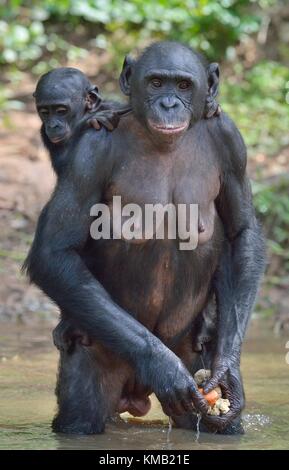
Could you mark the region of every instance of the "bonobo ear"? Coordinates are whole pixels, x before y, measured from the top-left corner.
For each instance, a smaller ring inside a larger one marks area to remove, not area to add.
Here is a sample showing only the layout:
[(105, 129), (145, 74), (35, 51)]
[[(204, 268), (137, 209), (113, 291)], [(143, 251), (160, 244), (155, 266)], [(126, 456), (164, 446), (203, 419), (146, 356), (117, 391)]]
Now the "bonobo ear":
[(122, 92), (127, 96), (131, 95), (130, 94), (130, 83), (133, 67), (136, 61), (129, 56), (126, 56), (124, 62), (121, 74), (119, 80), (120, 87)]
[(99, 106), (102, 100), (99, 94), (98, 88), (95, 86), (93, 86), (88, 92), (85, 99), (86, 107), (86, 109), (90, 111), (90, 112), (94, 112)]
[(209, 95), (210, 95), (214, 98), (216, 97), (218, 93), (219, 79), (220, 74), (219, 70), (219, 66), (218, 63), (212, 63), (208, 66), (207, 70), (208, 80), (208, 89)]

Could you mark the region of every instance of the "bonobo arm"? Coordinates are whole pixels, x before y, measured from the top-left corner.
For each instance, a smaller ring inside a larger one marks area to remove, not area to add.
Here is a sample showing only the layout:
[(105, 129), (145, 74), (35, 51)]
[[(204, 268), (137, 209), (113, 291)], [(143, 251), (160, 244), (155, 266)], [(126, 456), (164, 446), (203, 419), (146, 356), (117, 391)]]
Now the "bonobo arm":
[(91, 130), (86, 131), (77, 144), (71, 147), (71, 168), (60, 178), (53, 196), (40, 215), (35, 237), (31, 250), (25, 263), (26, 268), (32, 282), (38, 285), (50, 298), (56, 302), (62, 311), (68, 312), (73, 326), (82, 330), (91, 338), (100, 342), (133, 364), (140, 381), (152, 389), (164, 405), (168, 404), (173, 413), (184, 413), (184, 410), (191, 409), (193, 403), (198, 410), (206, 412), (207, 406), (193, 379), (178, 357), (147, 329), (118, 305), (100, 283), (92, 275), (81, 258), (80, 254), (88, 238), (91, 223), (90, 208), (101, 199), (103, 187), (110, 175), (113, 162), (109, 152), (109, 141), (112, 135), (103, 130), (97, 133)]
[(122, 105), (117, 103), (102, 101), (98, 109), (93, 113), (87, 113), (77, 126), (77, 130), (79, 131), (88, 126), (90, 126), (97, 130), (101, 129), (101, 125), (105, 127), (107, 130), (112, 131), (118, 126), (120, 118), (125, 115), (131, 112), (131, 107), (127, 105)]
[(264, 270), (265, 262), (265, 248), (263, 236), (255, 215), (252, 199), (251, 188), (246, 172), (246, 149), (241, 135), (229, 117), (223, 113), (215, 121), (209, 124), (217, 146), (220, 157), (222, 170), (221, 183), (221, 190), (216, 202), (217, 211), (223, 223), (225, 234), (225, 241), (219, 267), (215, 280), (218, 313), (217, 342), (215, 360), (213, 364), (213, 373), (212, 378), (205, 388), (206, 393), (224, 380), (224, 385), (231, 403), (231, 412), (223, 417), (214, 419), (218, 425), (226, 425), (226, 421), (233, 419), (241, 410), (244, 405), (244, 397), (239, 370), (241, 349), (246, 329), (254, 304), (260, 280)]

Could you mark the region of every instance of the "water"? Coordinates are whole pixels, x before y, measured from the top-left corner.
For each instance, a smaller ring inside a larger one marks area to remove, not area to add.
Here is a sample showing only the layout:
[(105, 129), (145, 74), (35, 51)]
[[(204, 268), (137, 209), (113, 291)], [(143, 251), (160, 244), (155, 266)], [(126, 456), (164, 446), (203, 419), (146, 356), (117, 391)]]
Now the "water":
[(247, 404), (244, 414), (245, 435), (240, 437), (230, 436), (220, 436), (201, 433), (197, 440), (195, 432), (173, 428), (169, 429), (169, 420), (164, 417), (156, 400), (152, 410), (144, 423), (122, 422), (108, 425), (106, 434), (97, 436), (66, 436), (53, 434), (50, 429), (50, 424), (55, 408), (54, 390), (57, 360), (57, 353), (53, 348), (49, 330), (7, 326), (1, 324), (0, 348), (0, 449), (100, 449), (104, 450), (115, 449), (196, 449), (289, 449), (289, 366), (284, 359), (288, 351), (285, 347), (289, 337), (274, 338), (269, 329), (254, 322), (245, 345), (242, 360), (242, 368), (247, 399)]

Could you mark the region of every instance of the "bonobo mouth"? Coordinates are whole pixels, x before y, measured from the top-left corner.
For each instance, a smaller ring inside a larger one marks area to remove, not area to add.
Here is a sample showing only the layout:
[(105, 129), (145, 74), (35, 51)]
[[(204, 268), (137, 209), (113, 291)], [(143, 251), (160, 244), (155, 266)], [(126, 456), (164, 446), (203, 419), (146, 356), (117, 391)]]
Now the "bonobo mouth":
[(150, 128), (159, 133), (166, 135), (173, 135), (181, 133), (188, 128), (188, 123), (180, 124), (176, 125), (172, 124), (158, 124), (150, 120), (148, 122)]
[(70, 135), (71, 134), (67, 133), (61, 136), (49, 137), (49, 139), (53, 144), (57, 144), (65, 142), (70, 136)]

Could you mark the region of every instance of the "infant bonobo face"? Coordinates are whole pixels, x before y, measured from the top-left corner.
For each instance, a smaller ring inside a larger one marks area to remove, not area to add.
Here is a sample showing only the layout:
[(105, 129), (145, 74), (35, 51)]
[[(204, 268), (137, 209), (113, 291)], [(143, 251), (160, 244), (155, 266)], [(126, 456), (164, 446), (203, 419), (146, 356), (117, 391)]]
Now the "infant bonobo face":
[(65, 101), (54, 100), (56, 101), (53, 104), (46, 102), (39, 103), (37, 106), (37, 110), (40, 117), (45, 127), (45, 132), (50, 141), (55, 144), (63, 143), (69, 139), (74, 129), (72, 129), (76, 114), (71, 102), (71, 100)]
[(69, 68), (59, 68), (45, 74), (38, 82), (34, 96), (36, 100), (36, 105), (38, 113), (44, 126), (45, 133), (50, 141), (54, 144), (63, 144), (70, 138), (79, 122), (86, 112), (93, 112), (101, 102), (97, 88), (92, 86), (83, 73), (75, 69)]
[(171, 43), (163, 43), (154, 45), (145, 52), (138, 60), (134, 62), (127, 59), (121, 79), (122, 90), (130, 95), (132, 107), (136, 116), (154, 136), (161, 140), (169, 138), (175, 138), (181, 135), (187, 130), (191, 123), (200, 119), (203, 113), (208, 85), (205, 68), (194, 53), (181, 45), (175, 43), (173, 48)]

